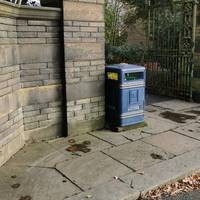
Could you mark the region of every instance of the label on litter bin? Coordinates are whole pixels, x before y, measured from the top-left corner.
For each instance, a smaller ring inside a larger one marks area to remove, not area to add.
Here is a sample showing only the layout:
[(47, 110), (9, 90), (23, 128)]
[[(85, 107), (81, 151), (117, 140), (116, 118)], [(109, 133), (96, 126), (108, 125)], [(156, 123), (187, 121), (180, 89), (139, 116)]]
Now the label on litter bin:
[(113, 80), (117, 81), (118, 79), (118, 73), (112, 72), (107, 72), (107, 77), (109, 80)]

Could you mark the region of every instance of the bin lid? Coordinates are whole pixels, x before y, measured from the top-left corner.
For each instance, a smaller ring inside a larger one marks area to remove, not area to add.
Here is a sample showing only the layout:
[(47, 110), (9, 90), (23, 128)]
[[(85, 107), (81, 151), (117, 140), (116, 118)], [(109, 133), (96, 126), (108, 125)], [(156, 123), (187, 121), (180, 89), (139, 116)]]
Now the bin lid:
[(133, 71), (145, 71), (145, 67), (143, 66), (136, 65), (130, 64), (115, 64), (113, 65), (109, 65), (105, 67), (109, 69), (114, 69), (119, 70), (124, 72)]

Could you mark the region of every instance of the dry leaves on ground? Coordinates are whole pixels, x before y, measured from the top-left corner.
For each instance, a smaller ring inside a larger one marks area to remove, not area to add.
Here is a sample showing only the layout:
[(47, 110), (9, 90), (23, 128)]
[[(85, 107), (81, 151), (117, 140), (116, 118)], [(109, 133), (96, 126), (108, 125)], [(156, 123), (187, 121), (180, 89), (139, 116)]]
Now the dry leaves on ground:
[(172, 196), (176, 195), (180, 193), (190, 192), (195, 190), (200, 189), (200, 172), (196, 172), (190, 176), (176, 182), (172, 184), (157, 188), (157, 189), (150, 191), (146, 194), (144, 199), (151, 200), (158, 200), (162, 198), (163, 197), (168, 196)]

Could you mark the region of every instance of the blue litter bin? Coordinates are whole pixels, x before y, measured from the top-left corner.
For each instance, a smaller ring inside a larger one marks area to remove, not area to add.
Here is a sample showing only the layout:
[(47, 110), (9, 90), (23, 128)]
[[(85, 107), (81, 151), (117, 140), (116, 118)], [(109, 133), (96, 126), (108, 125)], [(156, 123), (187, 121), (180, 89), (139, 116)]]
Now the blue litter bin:
[(145, 86), (146, 72), (145, 67), (127, 64), (119, 64), (115, 65), (111, 65), (106, 67), (106, 81), (105, 92), (106, 122), (111, 128), (128, 126), (130, 125), (134, 125), (139, 123), (144, 122), (144, 116), (145, 94)]

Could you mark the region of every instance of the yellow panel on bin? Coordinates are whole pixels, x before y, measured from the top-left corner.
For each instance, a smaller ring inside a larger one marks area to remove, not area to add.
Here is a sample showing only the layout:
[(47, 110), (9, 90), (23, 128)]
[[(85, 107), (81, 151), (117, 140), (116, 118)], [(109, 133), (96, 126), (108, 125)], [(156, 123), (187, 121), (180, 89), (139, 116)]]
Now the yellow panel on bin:
[(116, 80), (117, 82), (118, 78), (118, 73), (111, 72), (107, 72), (107, 78), (110, 80)]

